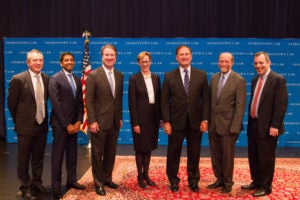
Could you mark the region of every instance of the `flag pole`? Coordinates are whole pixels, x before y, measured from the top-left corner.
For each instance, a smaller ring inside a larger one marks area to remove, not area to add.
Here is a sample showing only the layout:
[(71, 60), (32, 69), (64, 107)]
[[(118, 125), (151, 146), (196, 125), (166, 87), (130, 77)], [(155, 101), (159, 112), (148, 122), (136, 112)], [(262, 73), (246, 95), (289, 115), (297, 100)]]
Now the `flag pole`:
[(91, 147), (90, 133), (88, 130), (88, 124), (87, 117), (88, 119), (86, 108), (86, 97), (85, 95), (86, 89), (85, 85), (88, 74), (91, 70), (91, 67), (89, 55), (89, 38), (91, 37), (91, 33), (87, 30), (82, 33), (82, 37), (86, 38), (85, 39), (84, 44), (84, 52), (82, 64), (82, 75), (81, 79), (82, 85), (82, 91), (83, 97), (84, 111), (83, 122), (81, 126), (81, 131), (88, 136), (88, 143), (85, 147), (90, 149)]

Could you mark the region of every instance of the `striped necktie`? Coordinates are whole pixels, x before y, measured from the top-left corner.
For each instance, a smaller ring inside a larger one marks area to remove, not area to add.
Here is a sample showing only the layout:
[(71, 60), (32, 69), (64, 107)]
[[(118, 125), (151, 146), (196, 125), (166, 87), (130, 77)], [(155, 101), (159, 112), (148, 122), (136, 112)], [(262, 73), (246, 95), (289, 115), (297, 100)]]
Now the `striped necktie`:
[(189, 89), (190, 81), (188, 73), (188, 70), (186, 69), (183, 71), (185, 72), (184, 79), (184, 88), (187, 95), (188, 95)]

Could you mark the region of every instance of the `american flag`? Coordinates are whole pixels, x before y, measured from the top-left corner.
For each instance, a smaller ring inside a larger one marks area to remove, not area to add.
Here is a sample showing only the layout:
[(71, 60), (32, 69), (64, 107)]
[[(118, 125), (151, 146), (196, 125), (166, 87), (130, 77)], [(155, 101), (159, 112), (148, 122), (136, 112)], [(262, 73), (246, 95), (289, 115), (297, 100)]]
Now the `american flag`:
[(82, 92), (83, 96), (84, 110), (83, 122), (81, 126), (81, 131), (86, 134), (87, 134), (88, 128), (88, 124), (86, 108), (86, 98), (85, 93), (86, 95), (86, 89), (85, 85), (88, 74), (91, 70), (91, 67), (89, 55), (89, 42), (88, 35), (85, 35), (87, 33), (84, 33), (85, 38), (86, 38), (84, 44), (84, 53), (82, 65), (82, 74), (81, 78), (82, 86)]

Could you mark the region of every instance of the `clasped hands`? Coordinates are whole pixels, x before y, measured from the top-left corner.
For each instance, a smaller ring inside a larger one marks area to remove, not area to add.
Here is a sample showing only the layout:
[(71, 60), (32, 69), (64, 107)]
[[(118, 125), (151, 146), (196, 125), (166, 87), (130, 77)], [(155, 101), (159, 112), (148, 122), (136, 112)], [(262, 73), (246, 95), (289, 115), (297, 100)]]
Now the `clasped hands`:
[[(170, 122), (164, 122), (163, 125), (164, 131), (167, 135), (171, 135), (172, 131), (172, 127)], [(200, 131), (203, 133), (207, 131), (208, 131), (208, 122), (207, 120), (203, 120), (200, 124)]]
[(70, 124), (67, 126), (67, 130), (68, 134), (73, 134), (77, 133), (80, 129), (81, 122), (79, 121), (78, 121), (74, 124)]
[[(100, 126), (97, 121), (93, 122), (89, 125), (89, 131), (95, 134), (98, 133), (99, 129), (100, 131)], [(122, 128), (123, 124), (122, 120), (120, 120), (120, 128)]]

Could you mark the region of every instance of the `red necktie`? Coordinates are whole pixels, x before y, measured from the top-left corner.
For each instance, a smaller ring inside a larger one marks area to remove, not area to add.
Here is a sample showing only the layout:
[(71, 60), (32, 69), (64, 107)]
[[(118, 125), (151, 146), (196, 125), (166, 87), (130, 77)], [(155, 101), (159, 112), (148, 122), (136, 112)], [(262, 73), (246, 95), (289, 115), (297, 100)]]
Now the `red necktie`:
[(252, 103), (253, 107), (252, 105), (251, 116), (252, 118), (256, 118), (257, 117), (256, 114), (258, 99), (260, 92), (262, 84), (262, 80), (263, 80), (261, 76), (259, 79), (259, 80), (256, 92), (254, 98), (253, 105)]

